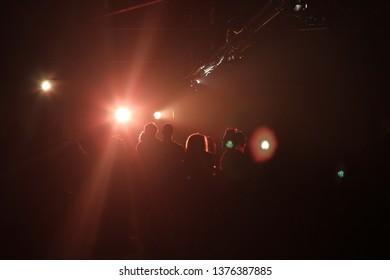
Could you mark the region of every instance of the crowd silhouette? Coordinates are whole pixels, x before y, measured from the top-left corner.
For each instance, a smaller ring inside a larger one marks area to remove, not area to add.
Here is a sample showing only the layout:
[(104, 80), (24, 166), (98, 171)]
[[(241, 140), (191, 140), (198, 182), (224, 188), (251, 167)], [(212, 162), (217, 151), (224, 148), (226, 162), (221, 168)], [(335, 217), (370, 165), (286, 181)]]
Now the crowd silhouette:
[(354, 177), (353, 181), (323, 181), (324, 176), (319, 176), (319, 180), (294, 174), (293, 165), (279, 177), (280, 167), (254, 163), (247, 148), (247, 138), (242, 130), (227, 127), (219, 147), (211, 136), (195, 132), (187, 137), (184, 147), (174, 140), (174, 127), (171, 123), (162, 126), (160, 139), (158, 126), (152, 122), (145, 125), (136, 142), (124, 131), (114, 132), (108, 127), (102, 127), (79, 137), (65, 138), (58, 125), (51, 133), (42, 134), (34, 149), (26, 145), (26, 137), (17, 123), (2, 128), (1, 186), (2, 248), (1, 257), (9, 259), (249, 259), (362, 258), (387, 256), (388, 209), (386, 201), (388, 194), (377, 181), (367, 192), (366, 182)]

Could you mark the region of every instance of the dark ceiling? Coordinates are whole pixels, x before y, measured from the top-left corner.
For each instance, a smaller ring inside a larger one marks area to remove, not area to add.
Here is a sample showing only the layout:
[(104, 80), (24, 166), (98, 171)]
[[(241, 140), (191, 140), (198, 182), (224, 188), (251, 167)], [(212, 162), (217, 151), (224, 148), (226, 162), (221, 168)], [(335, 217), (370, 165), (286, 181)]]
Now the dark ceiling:
[[(173, 0), (135, 1), (128, 0), (112, 1), (108, 0), (94, 1), (14, 1), (8, 9), (2, 11), (2, 31), (5, 38), (3, 54), (8, 66), (7, 70), (17, 75), (22, 67), (28, 72), (40, 67), (44, 69), (53, 67), (63, 75), (68, 75), (74, 72), (65, 70), (72, 63), (94, 68), (101, 61), (118, 64), (131, 63), (139, 57), (138, 49), (140, 44), (145, 44), (140, 40), (150, 40), (149, 53), (146, 59), (149, 63), (174, 65), (173, 69), (179, 69), (181, 74), (191, 71), (193, 66), (212, 58), (226, 42), (226, 33), (236, 31), (246, 26), (257, 28), (278, 8), (284, 10), (266, 25), (258, 30), (254, 36), (248, 36), (249, 43), (258, 38), (263, 31), (272, 32), (303, 30), (313, 30), (325, 28), (333, 31), (364, 32), (375, 32), (379, 29), (383, 29), (385, 18), (384, 5), (378, 2), (368, 4), (355, 0), (343, 1), (339, 0), (325, 1), (316, 0), (298, 1), (229, 1), (193, 0), (185, 1)], [(308, 5), (306, 11), (294, 12), (295, 4)]]
[[(125, 92), (136, 83), (138, 102), (171, 102), (183, 94), (183, 89), (189, 89), (191, 79), (201, 65), (213, 65), (225, 50), (238, 42), (239, 58), (228, 62), (226, 58), (207, 79), (209, 94), (201, 101), (219, 105), (208, 109), (188, 98), (188, 112), (194, 111), (190, 119), (196, 114), (204, 116), (194, 125), (200, 126), (206, 123), (220, 135), (226, 126), (235, 125), (250, 129), (258, 122), (246, 124), (248, 119), (261, 121), (275, 126), (282, 134), (287, 132), (292, 120), (313, 128), (313, 135), (320, 131), (330, 137), (334, 131), (326, 127), (342, 118), (345, 125), (359, 121), (367, 121), (366, 116), (374, 117), (365, 126), (387, 116), (385, 90), (388, 45), (386, 37), (386, 15), (389, 5), (377, 1), (372, 3), (355, 0), (249, 1), (174, 0), (158, 1), (105, 0), (97, 1), (37, 1), (12, 2), (8, 8), (2, 10), (1, 25), (4, 40), (2, 44), (2, 62), (5, 83), (1, 86), (6, 98), (2, 105), (10, 111), (10, 105), (26, 99), (31, 101), (33, 89), (43, 77), (61, 81), (74, 103), (80, 102), (78, 110), (84, 110), (85, 100), (78, 102), (74, 97), (94, 96), (87, 98), (87, 105), (108, 94), (111, 85), (115, 84), (117, 92)], [(214, 124), (209, 121), (216, 115), (227, 123)], [(302, 11), (293, 11), (297, 3), (308, 8)], [(67, 115), (76, 111), (75, 106), (64, 110)], [(241, 102), (240, 108), (233, 112), (228, 109)], [(226, 42), (227, 34), (235, 41)], [(356, 126), (356, 130), (351, 130), (351, 135), (360, 129)], [(362, 111), (364, 116), (355, 117)], [(281, 11), (274, 18), (275, 11)], [(358, 98), (362, 94), (367, 97)], [(329, 117), (329, 112), (335, 113)]]

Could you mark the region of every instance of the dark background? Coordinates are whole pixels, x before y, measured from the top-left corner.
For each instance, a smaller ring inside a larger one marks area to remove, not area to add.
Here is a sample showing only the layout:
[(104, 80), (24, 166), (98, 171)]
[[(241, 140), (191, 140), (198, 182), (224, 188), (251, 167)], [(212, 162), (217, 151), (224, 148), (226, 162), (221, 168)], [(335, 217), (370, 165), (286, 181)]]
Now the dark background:
[[(389, 209), (388, 204), (389, 143), (388, 50), (386, 20), (389, 4), (376, 1), (372, 3), (361, 1), (306, 1), (308, 8), (305, 12), (293, 12), (295, 1), (287, 1), (281, 13), (249, 38), (250, 47), (243, 52), (241, 60), (222, 64), (212, 73), (203, 79), (197, 91), (190, 87), (190, 79), (196, 68), (210, 60), (225, 43), (227, 30), (239, 30), (269, 1), (160, 1), (150, 2), (125, 0), (117, 1), (33, 1), (11, 2), (1, 9), (1, 92), (0, 119), (2, 138), (3, 201), (6, 232), (4, 242), (17, 231), (22, 240), (26, 227), (17, 225), (27, 220), (33, 225), (39, 211), (28, 218), (9, 216), (17, 206), (23, 214), (23, 193), (26, 182), (32, 188), (43, 183), (41, 176), (19, 183), (10, 178), (29, 178), (23, 168), (27, 165), (38, 169), (39, 158), (50, 152), (42, 143), (73, 139), (83, 143), (93, 135), (99, 135), (99, 128), (114, 126), (110, 117), (116, 104), (128, 104), (134, 111), (134, 118), (128, 128), (133, 145), (144, 124), (152, 119), (153, 112), (158, 110), (175, 111), (175, 118), (164, 118), (157, 123), (172, 122), (176, 129), (175, 139), (182, 144), (190, 133), (197, 131), (212, 136), (219, 146), (225, 127), (241, 128), (249, 138), (258, 126), (267, 126), (275, 132), (279, 145), (274, 158), (260, 166), (269, 178), (279, 178), (274, 183), (280, 195), (288, 198), (279, 201), (283, 214), (270, 214), (293, 222), (293, 229), (285, 235), (292, 239), (296, 237), (304, 243), (302, 252), (297, 244), (286, 241), (286, 248), (296, 248), (288, 253), (281, 246), (262, 255), (249, 255), (266, 258), (388, 258)], [(342, 238), (312, 237), (321, 232), (320, 221), (310, 229), (309, 216), (298, 217), (307, 210), (327, 218), (334, 204), (343, 209), (342, 227), (333, 227), (343, 233)], [(30, 249), (14, 249), (13, 245), (8, 246), (4, 258), (47, 258), (38, 252), (36, 242), (25, 242)], [(43, 78), (54, 81), (54, 90), (49, 94), (43, 94), (38, 87)], [(336, 172), (341, 165), (346, 171), (346, 179), (336, 179)], [(290, 205), (297, 216), (286, 218), (289, 208), (284, 205)], [(130, 7), (135, 9), (115, 15), (109, 14)], [(63, 167), (58, 174), (66, 177)], [(38, 236), (46, 230), (34, 232)], [(305, 242), (307, 235), (313, 238)]]

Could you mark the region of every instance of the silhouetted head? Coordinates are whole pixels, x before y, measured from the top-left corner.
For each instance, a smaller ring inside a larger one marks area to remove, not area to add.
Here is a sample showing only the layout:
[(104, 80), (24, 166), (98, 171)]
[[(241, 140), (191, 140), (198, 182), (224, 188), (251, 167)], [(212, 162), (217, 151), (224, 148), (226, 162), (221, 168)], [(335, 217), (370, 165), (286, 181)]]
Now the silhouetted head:
[(156, 136), (158, 129), (155, 123), (151, 122), (144, 126), (144, 133), (143, 137), (151, 138)]
[(168, 123), (163, 126), (162, 133), (164, 140), (171, 140), (173, 135), (173, 126), (170, 124)]
[(246, 137), (244, 133), (242, 131), (236, 130), (235, 133), (233, 143), (234, 141), (234, 145), (235, 149), (239, 150), (240, 152), (244, 152), (246, 145)]
[(235, 133), (236, 129), (232, 128), (226, 128), (222, 141), (222, 144), (223, 148), (233, 148), (234, 146), (234, 141)]
[(189, 152), (203, 152), (207, 151), (206, 141), (207, 142), (205, 135), (199, 133), (195, 133), (188, 136), (186, 143), (186, 151)]

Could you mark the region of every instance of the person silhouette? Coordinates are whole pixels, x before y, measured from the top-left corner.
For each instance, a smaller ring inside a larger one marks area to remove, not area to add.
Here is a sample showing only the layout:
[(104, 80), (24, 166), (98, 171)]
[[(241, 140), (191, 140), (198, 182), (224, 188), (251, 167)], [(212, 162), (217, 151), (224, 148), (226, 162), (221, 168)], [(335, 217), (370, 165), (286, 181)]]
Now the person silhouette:
[[(225, 254), (242, 255), (247, 255), (251, 250), (253, 243), (256, 237), (255, 233), (257, 229), (250, 217), (258, 208), (258, 202), (254, 188), (258, 185), (256, 181), (252, 181), (253, 167), (251, 161), (245, 153), (246, 143), (246, 138), (243, 132), (237, 129), (231, 130), (229, 129), (224, 138), (226, 149), (221, 158), (220, 164), (221, 170), (221, 179), (222, 193), (220, 194), (218, 219), (219, 223), (217, 231), (217, 235), (221, 244), (224, 244), (222, 251), (228, 248)], [(240, 242), (235, 242), (231, 244), (232, 239), (240, 240)]]
[(180, 211), (181, 219), (180, 221), (181, 227), (180, 237), (185, 241), (180, 245), (186, 253), (190, 253), (192, 258), (205, 251), (206, 240), (208, 235), (208, 230), (209, 220), (211, 216), (211, 205), (210, 200), (212, 191), (212, 187), (214, 183), (213, 179), (214, 161), (211, 153), (207, 152), (207, 141), (205, 135), (198, 133), (194, 133), (187, 138), (185, 155), (183, 163), (183, 188)]
[(219, 169), (217, 166), (219, 162), (218, 156), (217, 153), (217, 146), (214, 140), (211, 136), (208, 136), (206, 137), (207, 141), (207, 150), (212, 156), (214, 164), (213, 173), (216, 179), (219, 175)]
[(224, 134), (222, 141), (222, 149), (224, 150), (228, 149), (232, 149), (234, 147), (233, 140), (235, 136), (235, 133), (236, 129), (232, 128), (226, 128)]
[(173, 126), (168, 123), (163, 126), (162, 132), (163, 138), (162, 142), (164, 167), (166, 174), (166, 179), (168, 183), (172, 183), (176, 180), (174, 180), (178, 173), (184, 158), (185, 151), (183, 147), (179, 144), (173, 140)]
[(215, 160), (216, 160), (217, 148), (216, 144), (214, 140), (211, 136), (208, 136), (206, 137), (207, 141), (207, 151), (213, 155), (214, 159)]
[(151, 122), (145, 125), (143, 130), (140, 134), (139, 138), (139, 142), (136, 146), (135, 168), (133, 170), (133, 177), (136, 183), (134, 184), (136, 190), (138, 203), (138, 213), (140, 213), (139, 222), (139, 234), (146, 251), (151, 254), (159, 254), (165, 252), (158, 240), (164, 230), (164, 213), (165, 202), (164, 173), (163, 148), (163, 142), (157, 136), (158, 128), (155, 123)]
[(214, 163), (212, 154), (207, 152), (207, 139), (205, 135), (199, 133), (195, 133), (190, 135), (187, 139), (186, 144), (186, 150), (183, 165), (183, 169), (186, 181), (192, 185), (194, 185), (200, 188), (206, 185), (209, 185), (212, 179), (214, 171)]
[(162, 141), (156, 137), (158, 130), (157, 126), (152, 121), (144, 126), (143, 134), (141, 131), (140, 137), (140, 141), (136, 147), (136, 155), (140, 166), (146, 173), (147, 178), (146, 179), (154, 185), (159, 182), (161, 176), (162, 150)]
[(225, 133), (224, 140), (225, 145), (226, 149), (221, 158), (220, 163), (220, 167), (222, 175), (222, 181), (225, 186), (237, 186), (242, 184), (247, 180), (249, 175), (250, 169), (249, 161), (244, 153), (246, 146), (246, 138), (243, 132), (236, 129), (232, 131), (235, 133), (233, 135), (230, 129), (228, 133)]

